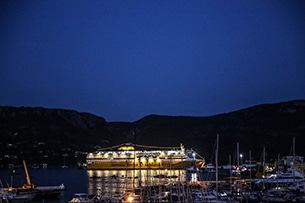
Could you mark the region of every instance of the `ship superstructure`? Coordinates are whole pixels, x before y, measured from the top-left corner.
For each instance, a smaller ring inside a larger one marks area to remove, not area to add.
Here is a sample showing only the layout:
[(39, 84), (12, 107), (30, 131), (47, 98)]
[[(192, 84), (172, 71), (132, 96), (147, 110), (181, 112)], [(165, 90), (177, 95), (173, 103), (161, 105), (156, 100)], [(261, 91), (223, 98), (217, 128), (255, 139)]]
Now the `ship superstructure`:
[(106, 148), (100, 149), (93, 153), (88, 153), (86, 160), (87, 169), (116, 169), (120, 170), (135, 169), (184, 169), (192, 167), (197, 168), (195, 167), (201, 168), (205, 162), (204, 158), (199, 155), (193, 150), (189, 150), (185, 149), (183, 145), (179, 147), (167, 147), (147, 146), (128, 143), (124, 144)]

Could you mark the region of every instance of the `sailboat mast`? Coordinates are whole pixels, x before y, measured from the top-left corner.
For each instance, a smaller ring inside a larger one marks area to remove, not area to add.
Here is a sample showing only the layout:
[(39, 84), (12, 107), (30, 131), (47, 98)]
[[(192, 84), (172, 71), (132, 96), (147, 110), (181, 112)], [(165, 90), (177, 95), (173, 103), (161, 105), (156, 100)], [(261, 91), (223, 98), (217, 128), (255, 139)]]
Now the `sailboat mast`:
[(266, 175), (265, 172), (265, 164), (266, 166), (265, 161), (265, 147), (263, 147), (263, 165), (262, 163), (263, 169), (263, 175), (265, 176)]
[(237, 152), (236, 157), (237, 163), (237, 167), (239, 167), (239, 155), (240, 157), (239, 150), (239, 142), (237, 142)]
[(293, 182), (295, 182), (295, 137), (293, 137)]
[(216, 191), (218, 191), (218, 156), (219, 142), (219, 134), (217, 134), (216, 147), (215, 160), (216, 174)]
[(229, 179), (230, 183), (230, 192), (232, 192), (232, 166), (231, 155), (229, 155), (229, 160), (230, 174), (230, 181)]
[(27, 184), (28, 185), (30, 186), (31, 184), (30, 176), (29, 175), (25, 160), (23, 160), (23, 164), (26, 176)]
[(251, 150), (249, 150), (249, 157), (250, 171), (250, 181), (252, 178), (252, 168), (251, 170), (252, 166), (251, 161), (252, 158), (251, 155), (252, 157)]
[[(136, 152), (134, 147), (133, 156), (134, 154), (133, 159), (134, 157), (133, 164), (133, 189), (135, 188), (135, 184), (136, 170), (135, 172), (136, 162), (135, 164), (136, 160)], [(133, 144), (137, 143), (136, 142), (136, 135), (137, 137), (136, 132), (136, 122), (134, 122), (134, 131)]]

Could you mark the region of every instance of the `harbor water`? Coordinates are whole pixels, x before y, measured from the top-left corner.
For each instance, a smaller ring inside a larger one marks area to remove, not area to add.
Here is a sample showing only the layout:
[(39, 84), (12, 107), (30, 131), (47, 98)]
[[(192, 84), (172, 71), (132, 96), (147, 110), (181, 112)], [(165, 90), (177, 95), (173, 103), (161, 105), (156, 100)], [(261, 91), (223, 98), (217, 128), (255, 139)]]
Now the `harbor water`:
[[(157, 185), (178, 182), (185, 182), (187, 178), (185, 170), (82, 170), (74, 168), (49, 167), (45, 169), (41, 168), (28, 168), (29, 172), (31, 183), (37, 186), (57, 186), (63, 183), (65, 186), (66, 190), (62, 192), (58, 198), (54, 199), (38, 199), (31, 201), (38, 203), (42, 202), (44, 203), (67, 202), (72, 199), (75, 193), (84, 192), (90, 194), (98, 194), (104, 196), (108, 196), (126, 191), (138, 186)], [(2, 187), (7, 187), (12, 185), (16, 187), (20, 187), (26, 183), (26, 177), (22, 166), (13, 170), (11, 169), (0, 169), (0, 176)]]

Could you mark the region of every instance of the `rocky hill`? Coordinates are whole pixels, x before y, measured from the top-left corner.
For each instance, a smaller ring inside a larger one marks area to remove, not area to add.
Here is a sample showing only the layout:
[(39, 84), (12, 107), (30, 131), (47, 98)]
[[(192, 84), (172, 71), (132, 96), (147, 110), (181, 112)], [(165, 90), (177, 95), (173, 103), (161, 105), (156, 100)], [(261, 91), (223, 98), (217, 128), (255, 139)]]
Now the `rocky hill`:
[(0, 107), (0, 156), (1, 166), (5, 166), (10, 163), (20, 164), (23, 157), (29, 164), (46, 163), (59, 165), (64, 164), (73, 164), (84, 161), (86, 152), (94, 151), (96, 148), (116, 145), (126, 142), (131, 142), (145, 145), (168, 146), (179, 146), (181, 142), (186, 148), (192, 148), (204, 157), (208, 162), (213, 160), (216, 135), (220, 136), (219, 154), (221, 162), (227, 163), (229, 155), (235, 157), (237, 145), (239, 142), (240, 153), (244, 154), (246, 161), (250, 149), (252, 155), (256, 160), (260, 159), (264, 146), (267, 153), (267, 160), (271, 161), (279, 155), (291, 155), (293, 136), (296, 141), (296, 153), (301, 156), (305, 155), (305, 104), (305, 100), (296, 100), (273, 104), (265, 104), (251, 107), (228, 113), (206, 117), (171, 116), (149, 115), (135, 122), (107, 122), (104, 118), (88, 113), (80, 113), (74, 110), (52, 109), (37, 107)]

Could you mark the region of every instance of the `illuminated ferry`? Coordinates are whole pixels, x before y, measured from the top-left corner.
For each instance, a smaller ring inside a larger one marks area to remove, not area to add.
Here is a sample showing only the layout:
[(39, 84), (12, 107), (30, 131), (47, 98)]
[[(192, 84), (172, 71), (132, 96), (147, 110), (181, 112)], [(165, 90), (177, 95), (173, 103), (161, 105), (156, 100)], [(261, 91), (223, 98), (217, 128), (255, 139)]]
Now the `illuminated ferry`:
[(115, 169), (119, 170), (136, 169), (184, 169), (192, 167), (197, 168), (202, 168), (206, 160), (194, 151), (185, 149), (183, 145), (179, 147), (167, 147), (147, 146), (127, 143), (125, 144), (119, 145), (107, 148), (98, 149), (95, 153), (88, 153), (86, 160), (86, 165), (87, 169)]

